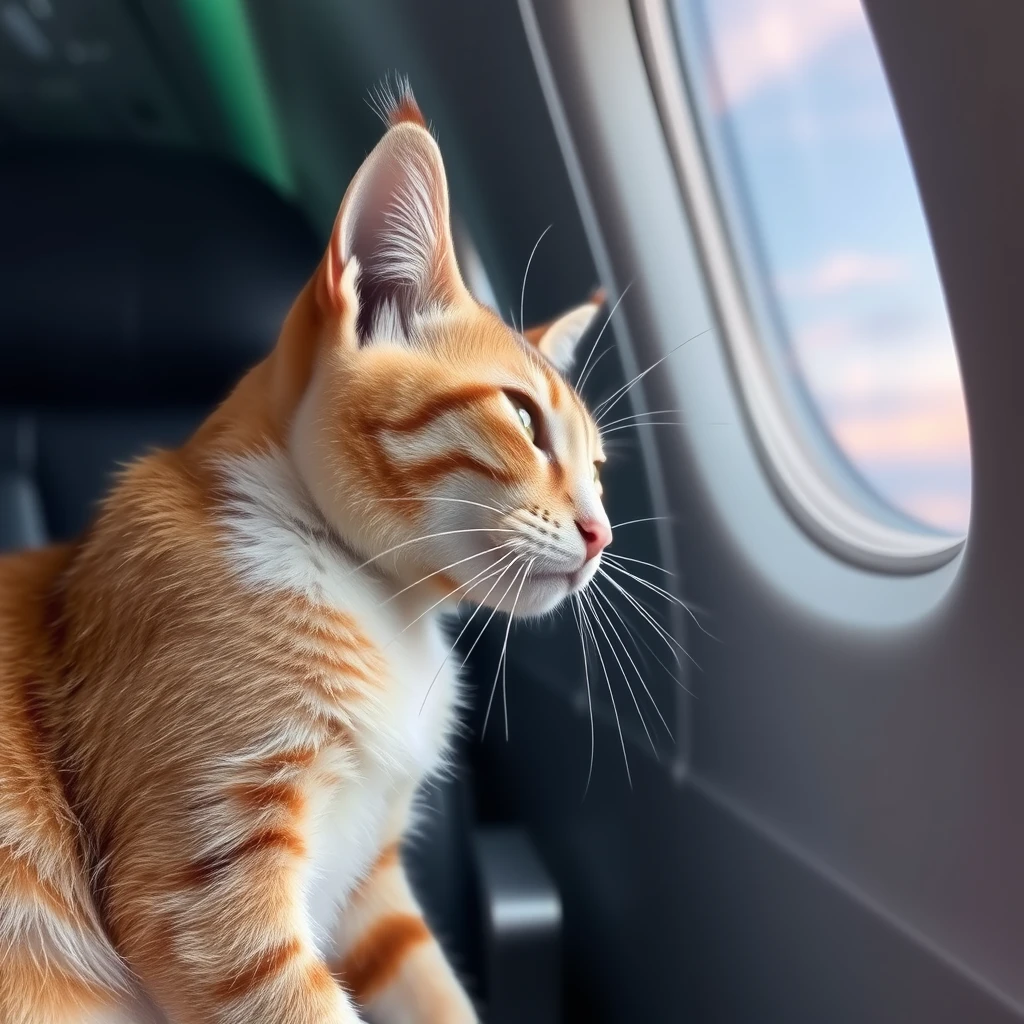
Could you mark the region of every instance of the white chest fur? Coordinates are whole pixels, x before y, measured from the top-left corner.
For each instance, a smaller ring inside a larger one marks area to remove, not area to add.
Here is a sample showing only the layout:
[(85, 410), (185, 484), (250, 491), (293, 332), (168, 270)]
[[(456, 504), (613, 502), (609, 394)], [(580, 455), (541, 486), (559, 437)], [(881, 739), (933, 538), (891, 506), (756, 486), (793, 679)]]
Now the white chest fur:
[(233, 564), (248, 586), (296, 592), (318, 603), (326, 603), (357, 620), (361, 631), (385, 659), (388, 683), (375, 697), (372, 713), (361, 715), (354, 731), (354, 749), (345, 753), (345, 769), (338, 784), (320, 786), (311, 799), (307, 905), (318, 943), (327, 953), (337, 908), (375, 858), (394, 810), (427, 776), (443, 768), (457, 703), (457, 674), (437, 614), (429, 613), (414, 623), (424, 606), (390, 593), (387, 584), (366, 573), (354, 571), (359, 562), (326, 533), (317, 513), (309, 506), (285, 456), (255, 456), (233, 461), (226, 469), (234, 498), (225, 521)]

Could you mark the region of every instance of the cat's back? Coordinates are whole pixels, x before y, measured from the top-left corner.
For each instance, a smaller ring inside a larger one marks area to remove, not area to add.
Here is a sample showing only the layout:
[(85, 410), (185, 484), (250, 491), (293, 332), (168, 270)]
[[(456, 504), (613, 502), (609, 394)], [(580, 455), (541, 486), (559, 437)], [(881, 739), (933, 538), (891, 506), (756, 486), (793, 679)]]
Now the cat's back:
[(80, 838), (44, 726), (46, 694), (51, 683), (53, 639), (49, 605), (56, 582), (71, 557), (71, 547), (57, 546), (0, 558), (0, 946), (6, 951), (0, 965), (0, 1019), (7, 1021), (60, 1021), (70, 1006), (105, 1005), (122, 978), (118, 960), (100, 928), (92, 904)]
[(58, 546), (0, 557), (0, 870), (9, 869), (13, 846), (25, 846), (27, 831), (46, 831), (48, 825), (59, 833), (65, 803), (59, 778), (46, 747), (42, 725), (44, 692), (48, 689), (52, 668), (50, 661), (51, 644), (48, 604), (56, 580), (70, 558), (70, 547)]

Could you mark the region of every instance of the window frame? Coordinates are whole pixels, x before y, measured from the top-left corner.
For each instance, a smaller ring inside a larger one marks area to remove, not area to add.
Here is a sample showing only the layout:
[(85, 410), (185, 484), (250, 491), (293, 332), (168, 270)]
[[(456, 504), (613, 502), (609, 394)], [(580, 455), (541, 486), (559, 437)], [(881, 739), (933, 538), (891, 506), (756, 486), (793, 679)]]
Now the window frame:
[(891, 507), (875, 493), (834, 442), (799, 380), (789, 379), (774, 365), (780, 346), (764, 332), (772, 330), (771, 318), (760, 311), (750, 283), (750, 271), (737, 248), (743, 243), (731, 223), (690, 77), (691, 66), (670, 0), (631, 0), (633, 17), (650, 84), (691, 225), (712, 308), (762, 466), (784, 507), (818, 545), (856, 567), (887, 573), (914, 574), (944, 566), (962, 550), (967, 538), (934, 530)]

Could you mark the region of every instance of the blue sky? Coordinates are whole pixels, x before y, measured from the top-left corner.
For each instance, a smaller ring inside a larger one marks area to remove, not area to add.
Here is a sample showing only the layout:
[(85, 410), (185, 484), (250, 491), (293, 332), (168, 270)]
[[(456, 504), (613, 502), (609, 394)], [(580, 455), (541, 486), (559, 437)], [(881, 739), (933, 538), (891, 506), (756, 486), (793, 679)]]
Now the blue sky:
[(963, 531), (969, 514), (970, 473), (966, 423), (954, 349), (926, 226), (891, 100), (859, 0), (679, 0), (698, 12), (707, 28), (711, 46), (698, 73), (720, 129), (731, 132), (739, 165), (735, 171), (752, 204), (754, 225), (786, 326), (788, 343), (830, 432), (871, 485), (894, 505), (933, 525)]

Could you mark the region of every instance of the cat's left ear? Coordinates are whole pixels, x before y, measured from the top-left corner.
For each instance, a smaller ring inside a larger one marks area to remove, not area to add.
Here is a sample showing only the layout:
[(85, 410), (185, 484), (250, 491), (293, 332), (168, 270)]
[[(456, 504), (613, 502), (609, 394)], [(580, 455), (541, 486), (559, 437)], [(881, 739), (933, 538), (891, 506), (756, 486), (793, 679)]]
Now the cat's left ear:
[(561, 372), (567, 371), (574, 362), (578, 343), (590, 326), (605, 300), (604, 290), (597, 290), (587, 302), (546, 323), (524, 330), (524, 337), (533, 345)]
[(384, 333), (397, 340), (407, 331), (417, 315), (436, 306), (449, 306), (470, 300), (456, 262), (451, 234), (447, 180), (441, 154), (406, 83), (400, 83), (398, 94), (389, 93), (383, 102), (390, 129), (361, 165), (343, 200), (322, 269), (320, 300), (342, 317), (343, 325), (356, 313), (354, 329), (357, 344)]

